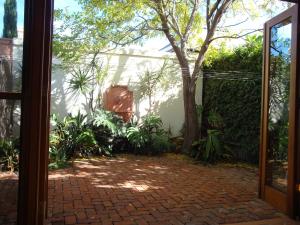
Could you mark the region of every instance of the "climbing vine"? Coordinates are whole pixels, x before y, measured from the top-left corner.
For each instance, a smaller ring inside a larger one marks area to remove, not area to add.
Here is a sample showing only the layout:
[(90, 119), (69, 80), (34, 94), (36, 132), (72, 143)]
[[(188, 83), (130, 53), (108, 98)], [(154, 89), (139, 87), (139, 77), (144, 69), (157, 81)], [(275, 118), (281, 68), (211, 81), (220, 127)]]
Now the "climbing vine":
[[(254, 163), (258, 162), (260, 127), (262, 68), (262, 36), (254, 36), (248, 38), (246, 44), (231, 51), (224, 49), (217, 52), (213, 52), (205, 63), (204, 70), (204, 79), (203, 118), (207, 117), (210, 111), (216, 111), (223, 117), (224, 123), (224, 140), (231, 148), (236, 159)], [(203, 124), (203, 129), (205, 129), (206, 124)]]

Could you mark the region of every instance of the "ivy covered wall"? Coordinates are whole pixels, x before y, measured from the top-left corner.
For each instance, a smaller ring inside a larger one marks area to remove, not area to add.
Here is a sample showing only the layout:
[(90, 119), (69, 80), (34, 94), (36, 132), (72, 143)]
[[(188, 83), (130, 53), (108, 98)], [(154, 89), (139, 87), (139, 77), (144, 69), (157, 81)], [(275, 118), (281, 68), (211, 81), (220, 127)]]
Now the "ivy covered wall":
[(225, 124), (224, 131), (225, 142), (231, 149), (236, 159), (253, 163), (258, 163), (259, 155), (260, 130), (262, 73), (262, 47), (263, 45), (261, 36), (253, 36), (247, 38), (246, 44), (231, 51), (224, 49), (220, 51), (211, 51), (205, 63), (204, 69), (203, 106), (203, 117), (205, 118), (210, 111), (215, 111), (222, 115)]

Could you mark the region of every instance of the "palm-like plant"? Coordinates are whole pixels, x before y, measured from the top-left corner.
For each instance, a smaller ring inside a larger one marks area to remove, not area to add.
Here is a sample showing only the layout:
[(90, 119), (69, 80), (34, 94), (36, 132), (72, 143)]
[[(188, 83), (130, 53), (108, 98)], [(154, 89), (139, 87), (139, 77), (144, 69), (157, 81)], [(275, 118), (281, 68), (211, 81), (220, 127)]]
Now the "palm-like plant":
[(93, 78), (89, 73), (89, 70), (87, 70), (87, 71), (80, 68), (75, 70), (73, 70), (71, 79), (69, 81), (69, 88), (71, 91), (72, 92), (76, 94), (81, 94), (86, 95), (91, 89)]

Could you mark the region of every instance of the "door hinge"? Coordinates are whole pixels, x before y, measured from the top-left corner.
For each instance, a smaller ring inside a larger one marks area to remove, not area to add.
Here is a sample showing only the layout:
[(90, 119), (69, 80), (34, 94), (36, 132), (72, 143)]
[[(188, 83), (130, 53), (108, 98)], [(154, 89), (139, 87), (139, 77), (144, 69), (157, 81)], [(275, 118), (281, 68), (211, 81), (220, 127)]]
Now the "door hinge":
[(299, 192), (300, 192), (300, 184), (297, 184), (296, 187), (296, 191)]

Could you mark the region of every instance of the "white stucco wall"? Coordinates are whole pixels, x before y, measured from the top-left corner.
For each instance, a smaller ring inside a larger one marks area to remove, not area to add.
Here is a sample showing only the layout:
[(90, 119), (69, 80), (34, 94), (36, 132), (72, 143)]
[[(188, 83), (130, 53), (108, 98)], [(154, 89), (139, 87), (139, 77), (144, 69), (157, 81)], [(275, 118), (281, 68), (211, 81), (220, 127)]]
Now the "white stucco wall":
[[(170, 63), (174, 63), (164, 79), (166, 80), (161, 87), (155, 94), (153, 98), (153, 109), (162, 119), (166, 130), (171, 129), (173, 136), (179, 135), (183, 124), (184, 118), (181, 74), (177, 64), (175, 57), (172, 53), (156, 52), (149, 52), (131, 49), (120, 49), (112, 52), (104, 52), (99, 55), (99, 60), (104, 68), (107, 68), (107, 76), (102, 85), (96, 92), (102, 95), (106, 89), (112, 85), (127, 85), (129, 89), (134, 92), (134, 114), (138, 119), (147, 114), (149, 106), (148, 98), (140, 98), (139, 87), (139, 82), (141, 74), (147, 69), (153, 71), (160, 69), (166, 60)], [(54, 59), (52, 75), (52, 113), (57, 113), (61, 118), (69, 113), (75, 114), (79, 111), (86, 112), (88, 108), (86, 104), (86, 99), (82, 96), (76, 96), (70, 92), (68, 83), (72, 75), (61, 68), (59, 60)], [(199, 105), (202, 101), (202, 80), (199, 79), (197, 86), (197, 93), (196, 100)]]

